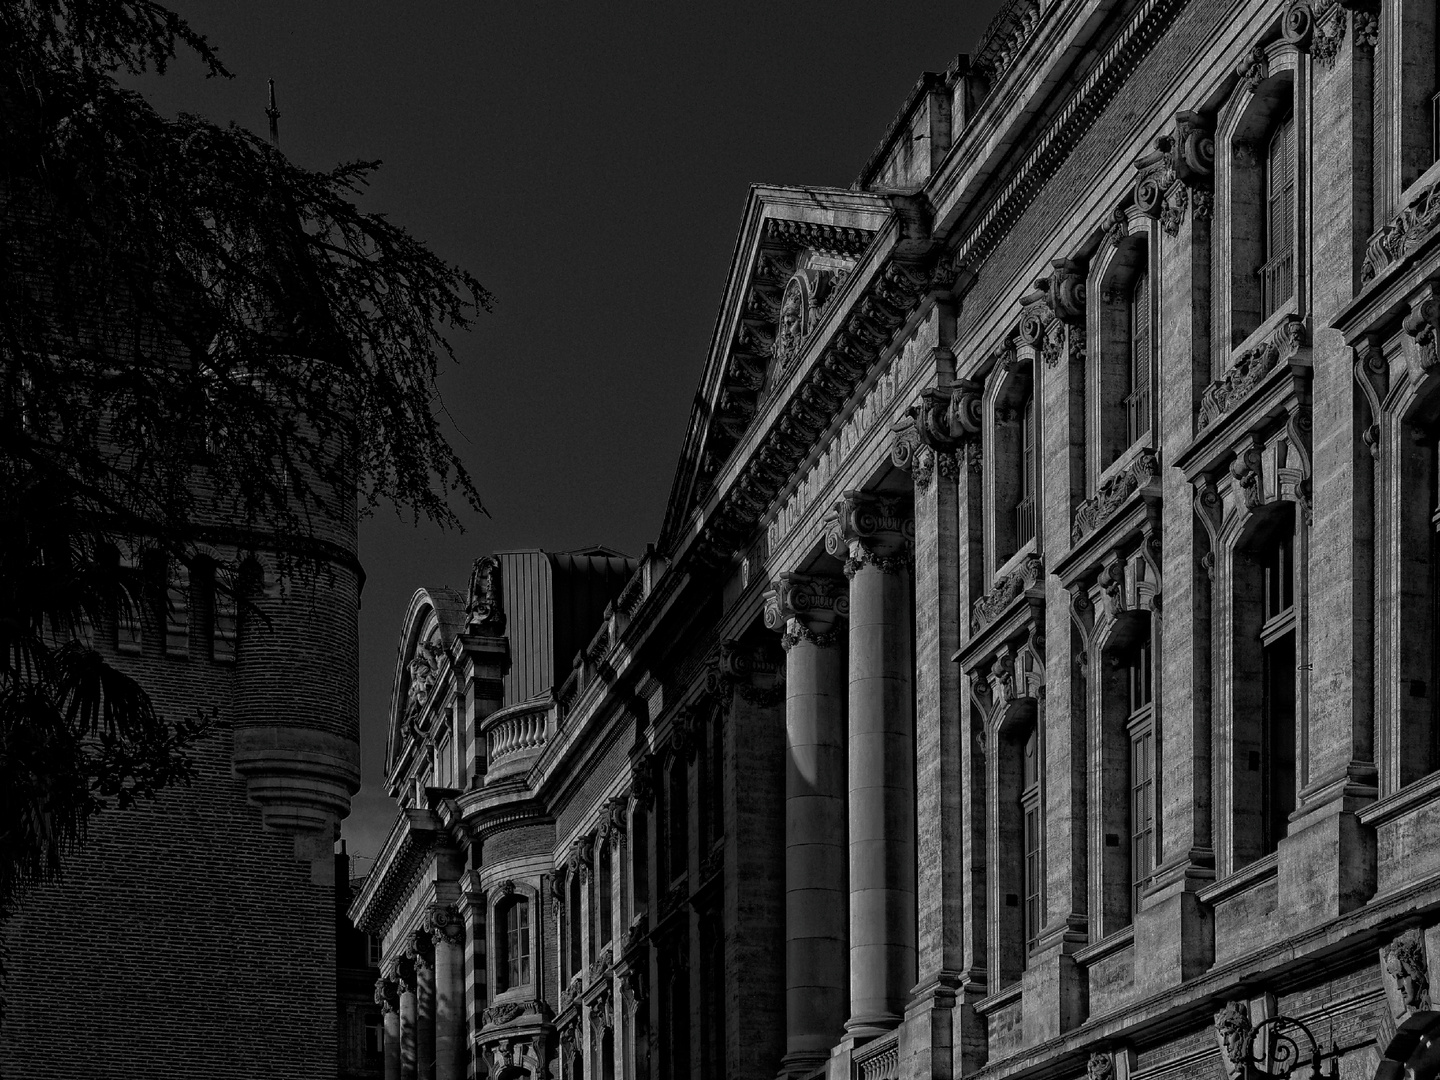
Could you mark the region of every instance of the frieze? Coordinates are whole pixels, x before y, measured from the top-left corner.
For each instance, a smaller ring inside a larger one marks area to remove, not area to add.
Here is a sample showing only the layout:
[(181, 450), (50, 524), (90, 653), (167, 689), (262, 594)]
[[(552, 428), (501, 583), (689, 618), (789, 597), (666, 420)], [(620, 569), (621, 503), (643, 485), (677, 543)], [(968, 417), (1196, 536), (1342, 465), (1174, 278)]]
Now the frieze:
[(1072, 544), (1077, 544), (1111, 518), (1134, 492), (1154, 484), (1159, 478), (1159, 461), (1157, 453), (1153, 449), (1145, 448), (1126, 466), (1102, 485), (1095, 496), (1081, 503), (1075, 514), (1072, 527)]
[(1017, 598), (1040, 582), (1044, 573), (1043, 561), (1039, 555), (1032, 552), (1023, 559), (1020, 566), (999, 580), (991, 592), (978, 598), (972, 608), (971, 626), (972, 632), (978, 632), (996, 620)]
[(1440, 223), (1440, 179), (1418, 192), (1399, 212), (1372, 234), (1368, 242), (1361, 272), (1362, 285), (1372, 281), (1377, 275), (1415, 249), (1432, 234)]
[(1210, 384), (1202, 394), (1198, 427), (1203, 431), (1243, 401), (1276, 365), (1294, 359), (1307, 343), (1305, 324), (1300, 318), (1292, 316), (1282, 323), (1271, 338), (1246, 350), (1221, 377)]

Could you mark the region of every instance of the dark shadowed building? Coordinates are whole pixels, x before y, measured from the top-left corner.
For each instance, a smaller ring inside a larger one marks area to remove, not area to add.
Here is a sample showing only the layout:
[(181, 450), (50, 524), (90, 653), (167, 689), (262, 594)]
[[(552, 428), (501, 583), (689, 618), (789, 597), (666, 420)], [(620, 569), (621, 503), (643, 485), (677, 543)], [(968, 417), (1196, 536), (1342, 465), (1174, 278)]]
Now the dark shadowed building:
[(1311, 1067), (1339, 1080), (1371, 1077), (1397, 1030), (1413, 1036), (1440, 991), (1440, 577), (1436, 522), (1440, 520), (1440, 208), (1435, 5), (1414, 0), (1014, 0), (971, 54), (921, 78), (852, 188), (753, 187), (659, 540), (570, 646), (536, 663), (514, 629), (544, 591), (481, 559), (467, 595), (422, 590), (405, 621), (392, 708), (390, 779), (402, 816), (352, 913), (386, 941), (387, 1077), (695, 1078), (1229, 1080)]

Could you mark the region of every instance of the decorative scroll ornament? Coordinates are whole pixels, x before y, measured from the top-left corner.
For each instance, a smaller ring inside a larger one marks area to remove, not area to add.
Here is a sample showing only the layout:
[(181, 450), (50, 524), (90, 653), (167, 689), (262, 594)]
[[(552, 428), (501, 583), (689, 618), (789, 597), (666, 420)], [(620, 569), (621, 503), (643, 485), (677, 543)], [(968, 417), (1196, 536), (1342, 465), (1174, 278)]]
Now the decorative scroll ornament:
[(1135, 160), (1137, 175), (1133, 190), (1137, 209), (1160, 222), (1167, 236), (1178, 236), (1188, 206), (1204, 193), (1205, 207), (1203, 214), (1197, 204), (1195, 212), (1197, 218), (1209, 218), (1213, 205), (1210, 189), (1213, 183), (1214, 165), (1214, 145), (1213, 126), (1201, 113), (1183, 110), (1176, 113), (1174, 129), (1155, 138), (1154, 150)]
[(1101, 1052), (1096, 1052), (1091, 1054), (1087, 1062), (1086, 1069), (1087, 1080), (1115, 1080), (1116, 1072), (1114, 1062), (1110, 1054)]
[(972, 607), (971, 632), (978, 632), (993, 622), (1021, 595), (1039, 584), (1044, 574), (1043, 561), (1039, 555), (1032, 552), (1021, 562), (1020, 566), (998, 581), (990, 593), (979, 598)]
[(454, 905), (443, 905), (437, 904), (430, 908), (427, 916), (428, 930), (435, 945), (446, 944), (453, 946), (463, 944), (465, 931), (464, 922)]
[(847, 491), (832, 507), (825, 524), (825, 544), (828, 554), (845, 561), (846, 577), (852, 577), (862, 566), (871, 565), (887, 573), (898, 572), (908, 565), (915, 538), (915, 524), (906, 504), (898, 497), (863, 491)]
[(1237, 1080), (1244, 1076), (1244, 1067), (1251, 1036), (1254, 1029), (1249, 1010), (1244, 1001), (1229, 1001), (1214, 1016), (1214, 1028), (1228, 1075)]
[(1427, 953), (1423, 932), (1418, 929), (1409, 929), (1380, 950), (1380, 963), (1382, 980), (1391, 1012), (1397, 1024), (1402, 1022), (1413, 1012), (1430, 1010), (1432, 1006)]
[(638, 808), (647, 811), (653, 806), (654, 798), (653, 763), (652, 755), (646, 754), (632, 764), (631, 781), (632, 795)]
[(1203, 431), (1243, 401), (1278, 364), (1294, 359), (1308, 342), (1304, 320), (1292, 316), (1281, 324), (1271, 338), (1245, 351), (1220, 378), (1212, 382), (1202, 393), (1198, 427)]
[(764, 617), (767, 628), (782, 633), (782, 645), (787, 651), (802, 640), (820, 647), (828, 647), (836, 641), (836, 626), (849, 615), (848, 590), (844, 580), (827, 576), (792, 573), (781, 573), (764, 597)]
[(1236, 68), (1236, 74), (1245, 90), (1253, 94), (1269, 76), (1269, 63), (1265, 48), (1258, 44), (1249, 49)]
[(467, 623), (470, 631), (496, 636), (504, 634), (506, 625), (506, 617), (504, 612), (500, 562), (495, 556), (487, 555), (475, 560), (472, 567), (466, 607)]
[(1288, 0), (1282, 16), (1281, 29), (1284, 39), (1301, 51), (1308, 51), (1315, 29), (1315, 15), (1309, 0)]
[(395, 979), (382, 977), (375, 982), (374, 1002), (382, 1008), (382, 1014), (386, 1014), (398, 1012), (399, 1005), (398, 996), (399, 998), (398, 987)]
[(706, 661), (707, 671), (705, 681), (707, 694), (722, 701), (728, 700), (732, 691), (748, 702), (759, 705), (777, 705), (784, 697), (784, 683), (778, 680), (780, 665), (763, 651), (745, 646), (737, 639), (728, 639), (720, 643)]
[(1410, 303), (1410, 309), (1402, 323), (1406, 333), (1413, 339), (1415, 346), (1414, 354), (1409, 366), (1414, 376), (1420, 379), (1427, 377), (1437, 364), (1437, 332), (1440, 328), (1440, 295), (1433, 286), (1428, 286), (1421, 296)]
[(981, 427), (981, 384), (961, 379), (948, 387), (937, 387), (924, 390), (919, 399), (893, 427), (892, 462), (903, 471), (909, 472), (918, 491), (926, 491), (936, 468), (948, 479), (958, 478), (959, 456), (971, 442), (978, 446)]
[(1440, 180), (1419, 192), (1393, 217), (1372, 234), (1368, 242), (1361, 272), (1362, 284), (1369, 282), (1388, 267), (1413, 251), (1432, 234), (1440, 223)]
[(1075, 514), (1072, 527), (1072, 543), (1078, 543), (1110, 519), (1135, 491), (1155, 485), (1159, 478), (1159, 458), (1154, 450), (1146, 448), (1125, 468), (1105, 482), (1094, 497), (1081, 503)]
[(1054, 259), (1050, 274), (1035, 281), (1033, 289), (1021, 297), (1022, 312), (1019, 327), (1019, 343), (1032, 348), (1050, 368), (1056, 366), (1068, 342), (1074, 360), (1083, 357), (1085, 302), (1086, 298), (1085, 263), (1074, 259)]

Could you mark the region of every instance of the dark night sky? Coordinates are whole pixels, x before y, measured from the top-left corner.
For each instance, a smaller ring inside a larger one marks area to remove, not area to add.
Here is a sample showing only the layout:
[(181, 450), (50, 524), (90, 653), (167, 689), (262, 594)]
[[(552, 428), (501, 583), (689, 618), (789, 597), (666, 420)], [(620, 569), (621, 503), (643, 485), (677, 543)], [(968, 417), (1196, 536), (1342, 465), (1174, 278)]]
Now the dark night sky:
[(381, 788), (384, 734), (400, 624), (410, 594), (423, 583), (465, 587), (472, 558), (491, 550), (531, 547), (561, 550), (599, 542), (637, 555), (657, 532), (751, 182), (849, 186), (922, 70), (939, 70), (974, 45), (1000, 2), (933, 2), (529, 4), (350, 2), (177, 2), (173, 5), (217, 46), (236, 79), (206, 81), (190, 61), (140, 85), (162, 114), (187, 111), (263, 131), (266, 78), (276, 79), (282, 149), (297, 163), (320, 169), (351, 158), (384, 161), (364, 200), (475, 273), (497, 298), (494, 312), (454, 343), (461, 362), (442, 372), (439, 389), (456, 425), (452, 435), (494, 518), (464, 514), (465, 533), (448, 533), (383, 512), (361, 524), (361, 554), (367, 573), (361, 616), (361, 724), (365, 784), (343, 829), (353, 855), (374, 856), (389, 827), (394, 808)]

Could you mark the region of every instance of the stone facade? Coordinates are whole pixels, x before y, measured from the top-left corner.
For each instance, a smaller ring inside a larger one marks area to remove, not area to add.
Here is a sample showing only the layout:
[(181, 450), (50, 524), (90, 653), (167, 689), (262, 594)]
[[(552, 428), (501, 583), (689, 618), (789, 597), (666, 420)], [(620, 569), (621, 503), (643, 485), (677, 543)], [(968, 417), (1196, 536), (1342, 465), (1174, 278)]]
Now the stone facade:
[[(404, 812), (395, 845), (449, 846), (432, 891), (464, 925), (464, 1006), (452, 1029), (470, 1053), (434, 1076), (947, 1078), (1214, 1078), (1308, 1066), (1346, 1080), (1370, 1076), (1397, 1027), (1431, 1006), (1440, 949), (1440, 744), (1437, 334), (1440, 330), (1440, 149), (1434, 145), (1436, 7), (1413, 0), (1015, 0), (971, 55), (921, 79), (852, 189), (753, 188), (661, 534), (544, 702), (494, 712), (506, 648), (456, 623), (439, 641), (469, 787)], [(430, 897), (412, 888), (357, 901), (361, 925), (403, 925)], [(407, 1022), (404, 966), (398, 967), (395, 1077), (430, 1076)]]

